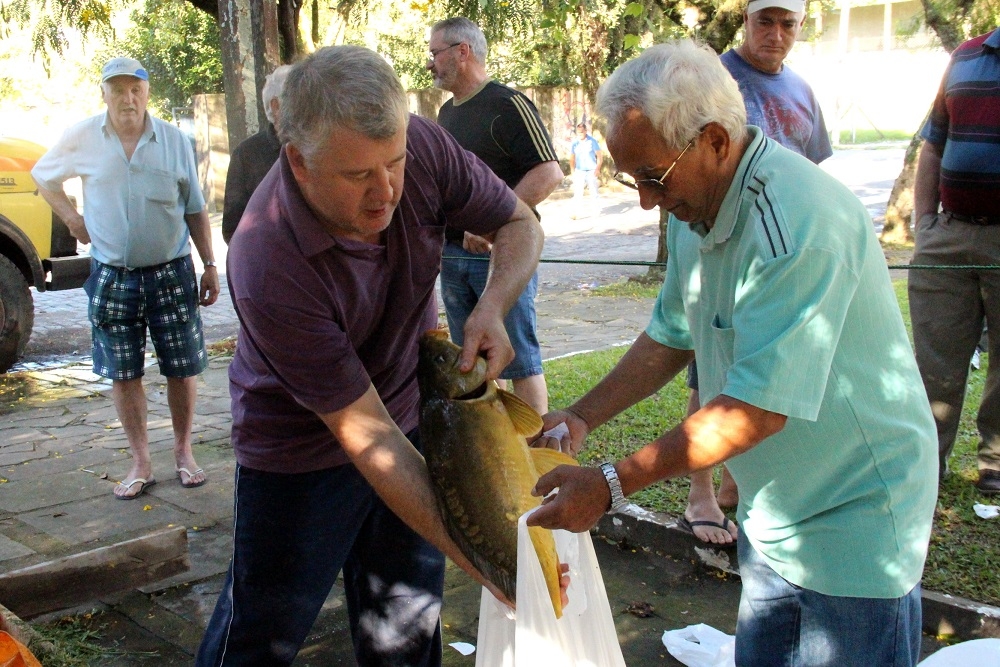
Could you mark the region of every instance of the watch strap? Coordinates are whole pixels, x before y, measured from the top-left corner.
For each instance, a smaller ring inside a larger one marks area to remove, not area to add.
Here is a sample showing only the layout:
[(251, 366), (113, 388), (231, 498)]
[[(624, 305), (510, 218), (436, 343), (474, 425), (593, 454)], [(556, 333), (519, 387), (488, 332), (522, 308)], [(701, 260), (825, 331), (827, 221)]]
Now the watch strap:
[(613, 464), (606, 462), (599, 465), (605, 477), (609, 487), (611, 498), (610, 506), (606, 512), (610, 513), (616, 512), (629, 503), (623, 493), (620, 481), (615, 468)]

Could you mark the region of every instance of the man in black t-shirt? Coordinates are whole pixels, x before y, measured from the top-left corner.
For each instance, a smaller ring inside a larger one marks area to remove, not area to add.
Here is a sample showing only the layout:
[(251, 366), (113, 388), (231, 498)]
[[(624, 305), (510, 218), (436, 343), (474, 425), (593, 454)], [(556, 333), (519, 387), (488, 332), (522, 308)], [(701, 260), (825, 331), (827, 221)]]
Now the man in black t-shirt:
[[(485, 73), (486, 40), (478, 26), (466, 18), (453, 17), (432, 26), (429, 44), (430, 56), (427, 67), (433, 75), (436, 86), (454, 94), (439, 110), (438, 122), (456, 138), (458, 143), (484, 161), (532, 210), (552, 192), (564, 177), (548, 134), (533, 103), (520, 92), (495, 82)], [(453, 340), (461, 346), (465, 321), (485, 287), (490, 245), (485, 239), (466, 232), (448, 229), (441, 274), (442, 295)], [(534, 299), (537, 292), (537, 272), (504, 322), (517, 357), (500, 376), (513, 381), (514, 392), (543, 415), (548, 410), (547, 393), (536, 330)]]

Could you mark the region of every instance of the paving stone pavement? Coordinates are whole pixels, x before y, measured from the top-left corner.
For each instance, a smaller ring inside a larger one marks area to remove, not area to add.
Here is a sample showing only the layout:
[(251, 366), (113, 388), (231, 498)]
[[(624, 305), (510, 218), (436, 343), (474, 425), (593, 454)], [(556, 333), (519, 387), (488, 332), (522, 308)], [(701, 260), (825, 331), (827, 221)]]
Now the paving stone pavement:
[[(35, 334), (25, 361), (0, 381), (0, 573), (134, 537), (168, 526), (182, 525), (188, 529), (191, 570), (140, 590), (107, 596), (86, 606), (103, 610), (101, 632), (111, 642), (127, 648), (127, 654), (103, 664), (188, 665), (216, 599), (230, 554), (234, 462), (229, 441), (228, 359), (215, 356), (199, 379), (194, 435), (196, 457), (210, 481), (198, 489), (182, 489), (173, 476), (171, 423), (166, 403), (166, 386), (151, 357), (144, 383), (149, 400), (149, 430), (156, 483), (137, 503), (114, 500), (111, 488), (130, 469), (128, 447), (110, 397), (110, 383), (91, 372), (85, 298), (80, 289), (36, 295)], [(702, 621), (733, 633), (739, 585), (718, 570), (708, 574), (690, 542), (681, 536), (682, 547), (672, 556), (635, 546), (616, 547), (595, 538), (627, 664), (679, 664), (667, 655), (659, 638), (664, 630)], [(588, 288), (647, 271), (637, 266), (544, 264), (539, 268), (538, 326), (544, 359), (631, 342), (647, 323), (652, 300), (593, 297)], [(657, 213), (640, 210), (633, 196), (613, 193), (581, 208), (569, 200), (548, 201), (539, 208), (547, 237), (544, 258), (648, 261), (656, 255)], [(353, 664), (342, 592), (338, 583), (295, 665)], [(451, 566), (443, 619), (445, 640), (475, 642), (479, 590), (464, 573)], [(223, 277), (223, 292), (218, 303), (201, 311), (209, 343), (236, 335), (237, 325)], [(220, 266), (224, 266), (225, 247), (214, 216), (215, 250)], [(445, 664), (472, 665), (475, 659), (448, 650)], [(724, 569), (734, 568), (729, 554), (711, 554)], [(45, 348), (47, 339), (63, 336), (68, 341)], [(654, 611), (642, 616), (647, 603)]]

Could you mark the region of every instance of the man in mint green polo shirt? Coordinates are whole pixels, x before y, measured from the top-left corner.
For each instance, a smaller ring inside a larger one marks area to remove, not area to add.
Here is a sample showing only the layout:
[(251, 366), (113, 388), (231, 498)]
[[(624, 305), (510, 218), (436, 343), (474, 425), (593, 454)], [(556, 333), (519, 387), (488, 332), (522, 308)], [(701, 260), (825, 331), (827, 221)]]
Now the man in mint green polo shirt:
[(529, 524), (580, 531), (590, 528), (604, 512), (624, 505), (624, 496), (665, 478), (681, 477), (726, 461), (740, 489), (738, 549), (743, 588), (736, 635), (736, 663), (750, 665), (914, 665), (920, 657), (920, 583), (936, 497), (937, 463), (935, 426), (888, 275), (886, 263), (866, 210), (850, 191), (807, 160), (748, 127), (738, 87), (711, 50), (683, 41), (655, 46), (617, 70), (598, 91), (598, 111), (608, 118), (607, 143), (622, 182), (637, 189), (642, 207), (669, 209), (667, 275), (649, 326), (610, 374), (572, 406), (545, 416), (546, 430), (564, 422), (570, 431), (562, 444), (576, 454), (590, 430), (662, 387), (697, 354), (703, 408), (625, 460), (595, 468), (561, 467), (539, 480), (535, 492), (541, 496), (558, 487), (559, 493), (529, 519)]

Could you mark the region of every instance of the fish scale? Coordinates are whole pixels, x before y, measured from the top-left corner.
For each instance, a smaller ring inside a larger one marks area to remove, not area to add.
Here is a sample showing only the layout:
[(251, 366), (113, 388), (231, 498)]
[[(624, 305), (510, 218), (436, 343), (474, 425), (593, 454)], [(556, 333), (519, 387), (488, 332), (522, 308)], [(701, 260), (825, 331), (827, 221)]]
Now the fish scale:
[[(420, 439), (447, 532), (470, 561), (513, 602), (516, 595), (517, 565), (517, 519), (542, 501), (530, 494), (540, 474), (560, 464), (577, 464), (571, 457), (551, 450), (528, 448), (525, 436), (537, 433), (542, 425), (540, 416), (516, 396), (498, 389), (493, 381), (486, 382), (486, 361), (480, 358), (468, 374), (457, 371), (461, 348), (449, 341), (445, 332), (433, 331), (421, 337), (418, 376), (421, 393)], [(533, 526), (529, 531), (544, 574), (556, 617), (562, 616), (559, 566), (551, 531)]]

